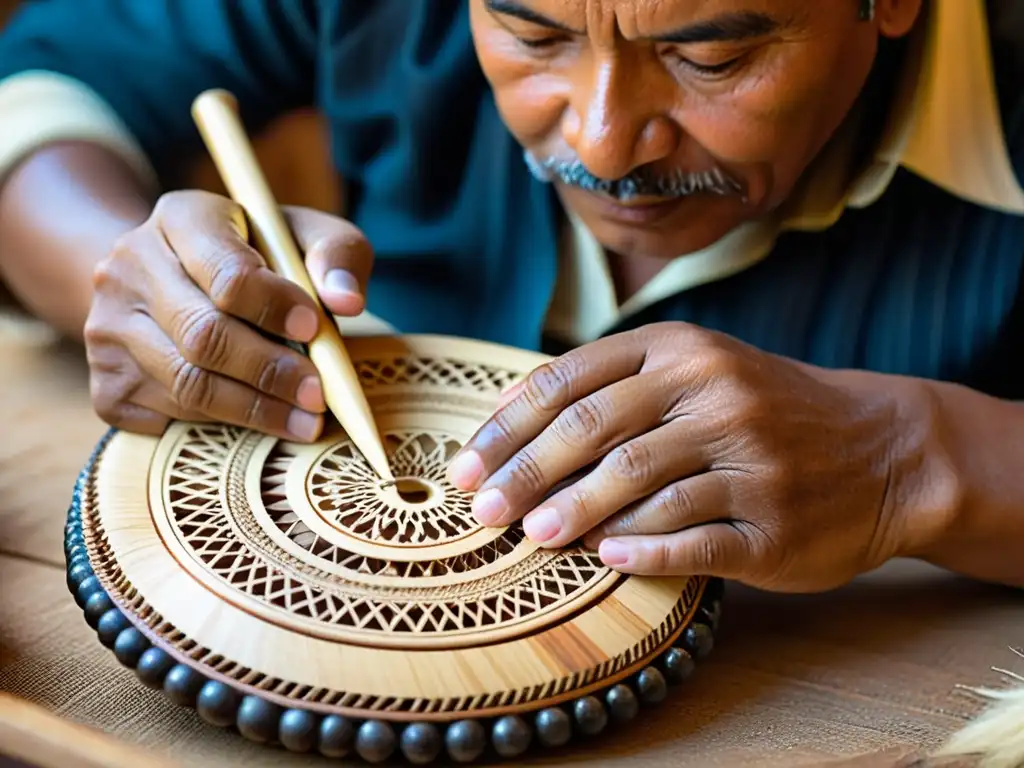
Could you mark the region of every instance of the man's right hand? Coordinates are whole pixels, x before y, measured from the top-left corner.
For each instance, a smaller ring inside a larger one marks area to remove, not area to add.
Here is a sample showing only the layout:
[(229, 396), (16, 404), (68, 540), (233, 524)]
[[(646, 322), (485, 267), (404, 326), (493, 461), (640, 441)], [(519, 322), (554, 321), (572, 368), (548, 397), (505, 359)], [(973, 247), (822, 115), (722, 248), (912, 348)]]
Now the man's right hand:
[[(248, 242), (245, 219), (239, 206), (222, 196), (197, 191), (170, 193), (161, 198), (147, 221), (123, 237), (95, 270), (93, 300), (84, 333), (90, 370), (90, 387), (94, 408), (106, 423), (127, 431), (159, 435), (171, 419), (224, 422), (302, 443), (316, 439), (322, 428), (325, 403), (318, 374), (310, 360), (276, 339), (306, 343), (315, 336), (322, 312), (301, 287), (273, 273)], [(309, 209), (285, 208), (286, 219), (306, 260), (308, 272), (324, 306), (336, 316), (355, 316), (363, 310), (365, 290), (373, 265), (373, 253), (363, 234), (347, 221)], [(257, 328), (277, 338), (266, 338)]]

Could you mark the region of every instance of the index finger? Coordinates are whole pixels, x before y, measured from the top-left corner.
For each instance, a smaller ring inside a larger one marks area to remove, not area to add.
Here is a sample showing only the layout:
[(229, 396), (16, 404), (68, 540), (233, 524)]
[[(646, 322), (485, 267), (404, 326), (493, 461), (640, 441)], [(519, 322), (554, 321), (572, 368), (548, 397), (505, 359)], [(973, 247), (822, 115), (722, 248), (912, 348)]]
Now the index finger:
[(222, 312), (247, 322), (272, 335), (301, 343), (311, 341), (320, 325), (320, 310), (314, 299), (300, 286), (272, 271), (257, 251), (249, 244), (243, 211), (235, 202), (216, 195), (196, 192), (168, 204), (159, 219), (160, 227), (171, 248), (189, 276)]
[(479, 490), (486, 480), (552, 423), (561, 412), (576, 402), (615, 382), (635, 375), (641, 371), (646, 357), (646, 350), (631, 333), (604, 338), (569, 352), (535, 369), (523, 381), (516, 394), (475, 432), (454, 458), (449, 469), (449, 479), (455, 486), (467, 491)]

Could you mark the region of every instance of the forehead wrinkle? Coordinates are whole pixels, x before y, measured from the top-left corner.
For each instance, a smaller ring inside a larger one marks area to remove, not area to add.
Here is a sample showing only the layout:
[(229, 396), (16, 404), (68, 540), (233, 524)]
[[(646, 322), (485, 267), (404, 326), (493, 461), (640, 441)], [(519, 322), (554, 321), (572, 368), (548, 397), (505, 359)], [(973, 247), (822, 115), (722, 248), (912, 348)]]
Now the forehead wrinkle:
[[(642, 40), (654, 36), (663, 28), (678, 26), (677, 20), (673, 18), (672, 9), (673, 3), (678, 4), (679, 0), (585, 0), (591, 4), (601, 5), (604, 17), (614, 19), (609, 30), (601, 30), (603, 34), (612, 35), (627, 40)], [(703, 4), (703, 0), (689, 0), (691, 4), (695, 2), (699, 6)], [(588, 25), (592, 19), (588, 17)]]
[(598, 44), (612, 45), (617, 36), (616, 25), (616, 13), (615, 6), (616, 0), (584, 0), (586, 7), (585, 13), (586, 17), (586, 27), (589, 37)]

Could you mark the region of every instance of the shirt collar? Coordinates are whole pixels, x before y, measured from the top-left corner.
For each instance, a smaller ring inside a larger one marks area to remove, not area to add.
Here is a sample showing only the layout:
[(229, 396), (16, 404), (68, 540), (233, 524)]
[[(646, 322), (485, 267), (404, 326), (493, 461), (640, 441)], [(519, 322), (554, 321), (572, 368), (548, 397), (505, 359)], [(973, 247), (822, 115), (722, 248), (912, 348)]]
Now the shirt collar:
[(852, 177), (850, 173), (848, 148), (857, 129), (856, 115), (844, 125), (782, 218), (779, 229), (820, 230), (832, 225), (847, 207), (864, 208), (882, 196), (899, 167), (911, 172), (963, 200), (1006, 213), (1024, 214), (1024, 193), (1017, 179), (1006, 144), (995, 82), (985, 0), (933, 0), (924, 4), (922, 22), (910, 37), (906, 60), (896, 88), (885, 129), (869, 163)]

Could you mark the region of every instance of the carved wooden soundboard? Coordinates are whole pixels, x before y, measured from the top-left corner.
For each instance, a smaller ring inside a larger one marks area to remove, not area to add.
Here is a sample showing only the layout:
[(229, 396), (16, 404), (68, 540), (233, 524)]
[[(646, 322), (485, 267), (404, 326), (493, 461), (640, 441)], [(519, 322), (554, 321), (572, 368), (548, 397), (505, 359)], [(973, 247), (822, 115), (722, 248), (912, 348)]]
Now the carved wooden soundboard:
[(296, 444), (226, 425), (174, 422), (160, 439), (111, 430), (95, 449), (75, 488), (66, 531), (68, 584), (99, 638), (142, 681), (215, 726), (233, 727), (249, 739), (289, 750), (381, 762), (400, 753), (417, 765), (442, 757), (466, 763), (488, 755), (516, 757), (533, 747), (555, 748), (604, 731), (662, 700), (712, 648), (722, 584), (701, 578), (636, 578), (613, 572), (583, 545), (548, 551), (527, 541), (520, 526), (482, 528), (470, 513), (471, 496), (445, 482), (445, 467), (458, 448), (492, 412), (502, 389), (547, 359), (537, 354), (469, 341), (438, 337), (352, 338), (347, 342), (385, 441), (399, 487), (382, 488), (371, 468), (337, 427), (314, 445)]

